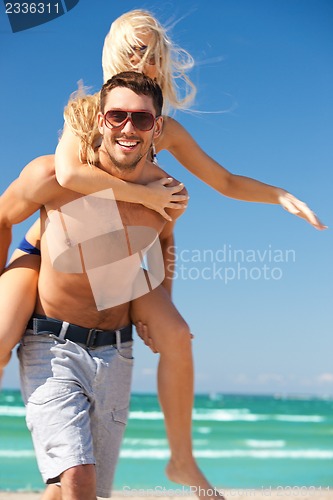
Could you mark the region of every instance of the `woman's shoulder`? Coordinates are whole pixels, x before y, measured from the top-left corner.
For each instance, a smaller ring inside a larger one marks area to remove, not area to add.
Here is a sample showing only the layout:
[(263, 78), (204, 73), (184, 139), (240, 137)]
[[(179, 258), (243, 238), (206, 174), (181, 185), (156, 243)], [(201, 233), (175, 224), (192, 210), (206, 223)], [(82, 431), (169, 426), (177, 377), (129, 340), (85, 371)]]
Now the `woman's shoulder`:
[(165, 115), (163, 115), (163, 132), (169, 133), (178, 128), (181, 127), (180, 123), (175, 119), (169, 116)]
[(182, 134), (185, 130), (183, 126), (175, 119), (169, 116), (163, 116), (163, 126), (162, 133), (159, 138), (155, 141), (155, 145), (157, 150), (157, 152), (161, 150), (169, 150), (173, 146), (175, 142), (181, 141)]

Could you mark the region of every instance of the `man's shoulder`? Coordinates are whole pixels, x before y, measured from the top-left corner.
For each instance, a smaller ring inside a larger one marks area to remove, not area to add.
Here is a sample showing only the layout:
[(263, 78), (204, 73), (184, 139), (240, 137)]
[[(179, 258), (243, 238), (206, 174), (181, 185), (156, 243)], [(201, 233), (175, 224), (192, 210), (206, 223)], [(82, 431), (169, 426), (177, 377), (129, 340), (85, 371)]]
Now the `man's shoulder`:
[(167, 185), (170, 186), (174, 186), (180, 184), (180, 181), (178, 180), (174, 177), (170, 175), (156, 163), (151, 163), (151, 167), (155, 180), (158, 180), (164, 178), (172, 178), (173, 181), (169, 184)]
[(19, 177), (20, 183), (26, 186), (26, 197), (37, 203), (44, 204), (46, 203), (55, 196), (63, 189), (58, 183), (56, 179), (55, 172), (54, 155), (44, 155), (36, 158), (24, 167)]
[(19, 177), (23, 177), (28, 175), (32, 178), (40, 179), (45, 178), (50, 178), (55, 175), (55, 170), (54, 155), (44, 155), (46, 156), (41, 156), (34, 159), (27, 164), (23, 169)]

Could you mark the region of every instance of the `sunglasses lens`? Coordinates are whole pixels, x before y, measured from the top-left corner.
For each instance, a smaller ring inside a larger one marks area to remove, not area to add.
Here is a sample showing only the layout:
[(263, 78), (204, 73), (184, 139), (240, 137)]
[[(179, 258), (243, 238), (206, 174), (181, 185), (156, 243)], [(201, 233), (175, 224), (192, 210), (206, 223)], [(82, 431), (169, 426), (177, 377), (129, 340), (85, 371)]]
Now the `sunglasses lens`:
[[(145, 55), (147, 51), (148, 47), (147, 45), (143, 45), (141, 46), (132, 46), (133, 53), (137, 58), (142, 59)], [(149, 65), (155, 65), (156, 63), (156, 59), (154, 53), (151, 53), (146, 61)]]
[(147, 131), (151, 130), (154, 124), (155, 119), (153, 115), (147, 112), (132, 112), (131, 116), (133, 125), (138, 129), (142, 131)]
[(106, 113), (105, 118), (105, 119), (111, 127), (118, 127), (126, 120), (127, 116), (127, 112), (119, 110), (111, 110)]
[(128, 116), (132, 123), (135, 128), (142, 131), (148, 131), (152, 129), (155, 121), (154, 117), (151, 113), (138, 111), (130, 112), (119, 110), (109, 110), (105, 115), (105, 119), (106, 123), (109, 128), (120, 128), (127, 120)]

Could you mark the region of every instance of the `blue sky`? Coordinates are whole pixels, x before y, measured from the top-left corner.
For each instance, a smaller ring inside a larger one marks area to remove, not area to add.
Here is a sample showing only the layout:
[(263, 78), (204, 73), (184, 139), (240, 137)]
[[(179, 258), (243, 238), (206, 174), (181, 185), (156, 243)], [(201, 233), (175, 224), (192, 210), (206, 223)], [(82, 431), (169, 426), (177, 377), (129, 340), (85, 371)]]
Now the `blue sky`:
[[(1, 117), (1, 162), (0, 187), (2, 192), (29, 161), (37, 156), (54, 152), (62, 122), (62, 110), (80, 78), (95, 91), (102, 85), (101, 54), (104, 39), (112, 20), (132, 8), (148, 8), (165, 24), (174, 25), (170, 33), (173, 40), (192, 54), (197, 62), (190, 75), (199, 89), (193, 109), (202, 113), (177, 112), (176, 117), (211, 156), (231, 171), (283, 187), (308, 203), (328, 226), (332, 228), (333, 92), (333, 4), (327, 0), (214, 0), (180, 1), (115, 2), (108, 0), (80, 0), (79, 4), (66, 15), (39, 27), (13, 34), (1, 3), (0, 9)], [(190, 206), (176, 228), (178, 275), (175, 281), (174, 301), (195, 334), (194, 347), (197, 392), (333, 394), (332, 342), (332, 231), (319, 232), (279, 207), (235, 201), (223, 197), (191, 175), (166, 152), (159, 156), (160, 164), (171, 174), (184, 182), (191, 196)], [(135, 351), (136, 362), (133, 389), (137, 391), (154, 391), (157, 387), (155, 373), (157, 358), (137, 339)], [(14, 359), (6, 373), (4, 386), (18, 386), (18, 368)], [(18, 242), (28, 226), (25, 222), (14, 229), (14, 245)]]

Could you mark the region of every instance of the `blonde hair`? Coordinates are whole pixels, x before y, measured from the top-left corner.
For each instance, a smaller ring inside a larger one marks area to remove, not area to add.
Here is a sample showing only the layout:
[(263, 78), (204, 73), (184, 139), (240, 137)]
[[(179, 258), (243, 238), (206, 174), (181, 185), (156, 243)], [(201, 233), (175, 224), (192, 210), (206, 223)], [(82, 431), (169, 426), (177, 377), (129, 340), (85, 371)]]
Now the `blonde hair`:
[[(144, 72), (144, 66), (154, 59), (157, 72), (157, 82), (162, 90), (164, 101), (164, 113), (168, 112), (170, 108), (180, 109), (188, 107), (190, 103), (194, 98), (197, 90), (185, 72), (193, 67), (194, 61), (190, 54), (183, 49), (177, 47), (172, 43), (165, 30), (150, 12), (142, 10), (134, 10), (122, 15), (113, 22), (104, 42), (102, 61), (103, 73), (105, 82), (116, 74), (130, 69)], [(151, 41), (139, 64), (132, 64), (129, 59), (133, 52), (133, 48), (143, 44), (140, 35), (151, 34)], [(176, 80), (185, 82), (184, 96), (180, 97), (180, 91)]]
[(87, 163), (92, 166), (95, 162), (95, 150), (97, 146), (99, 146), (101, 136), (98, 128), (97, 117), (100, 106), (100, 94), (99, 92), (92, 95), (86, 94), (85, 89), (79, 81), (79, 90), (72, 94), (68, 103), (64, 110), (64, 119), (66, 124), (76, 136), (78, 136), (80, 140), (79, 151), (79, 158), (82, 163)]
[[(197, 89), (185, 73), (194, 66), (194, 60), (188, 52), (174, 45), (167, 35), (166, 31), (150, 12), (143, 10), (133, 10), (122, 15), (113, 22), (104, 42), (102, 61), (104, 83), (113, 76), (124, 71), (134, 70), (143, 72), (144, 66), (154, 59), (157, 75), (156, 79), (162, 90), (164, 102), (163, 113), (166, 114), (171, 108), (178, 109), (187, 109), (194, 98)], [(97, 124), (97, 116), (99, 109), (99, 93), (92, 96), (84, 95), (82, 87), (78, 93), (73, 94), (64, 112), (64, 118), (67, 125), (71, 128), (72, 132), (80, 138), (80, 160), (89, 164), (94, 163), (96, 143), (100, 137)], [(143, 43), (139, 36), (148, 34), (152, 37), (138, 64), (131, 63), (130, 59), (136, 47), (141, 47)], [(184, 88), (181, 90), (177, 82), (182, 82)]]

